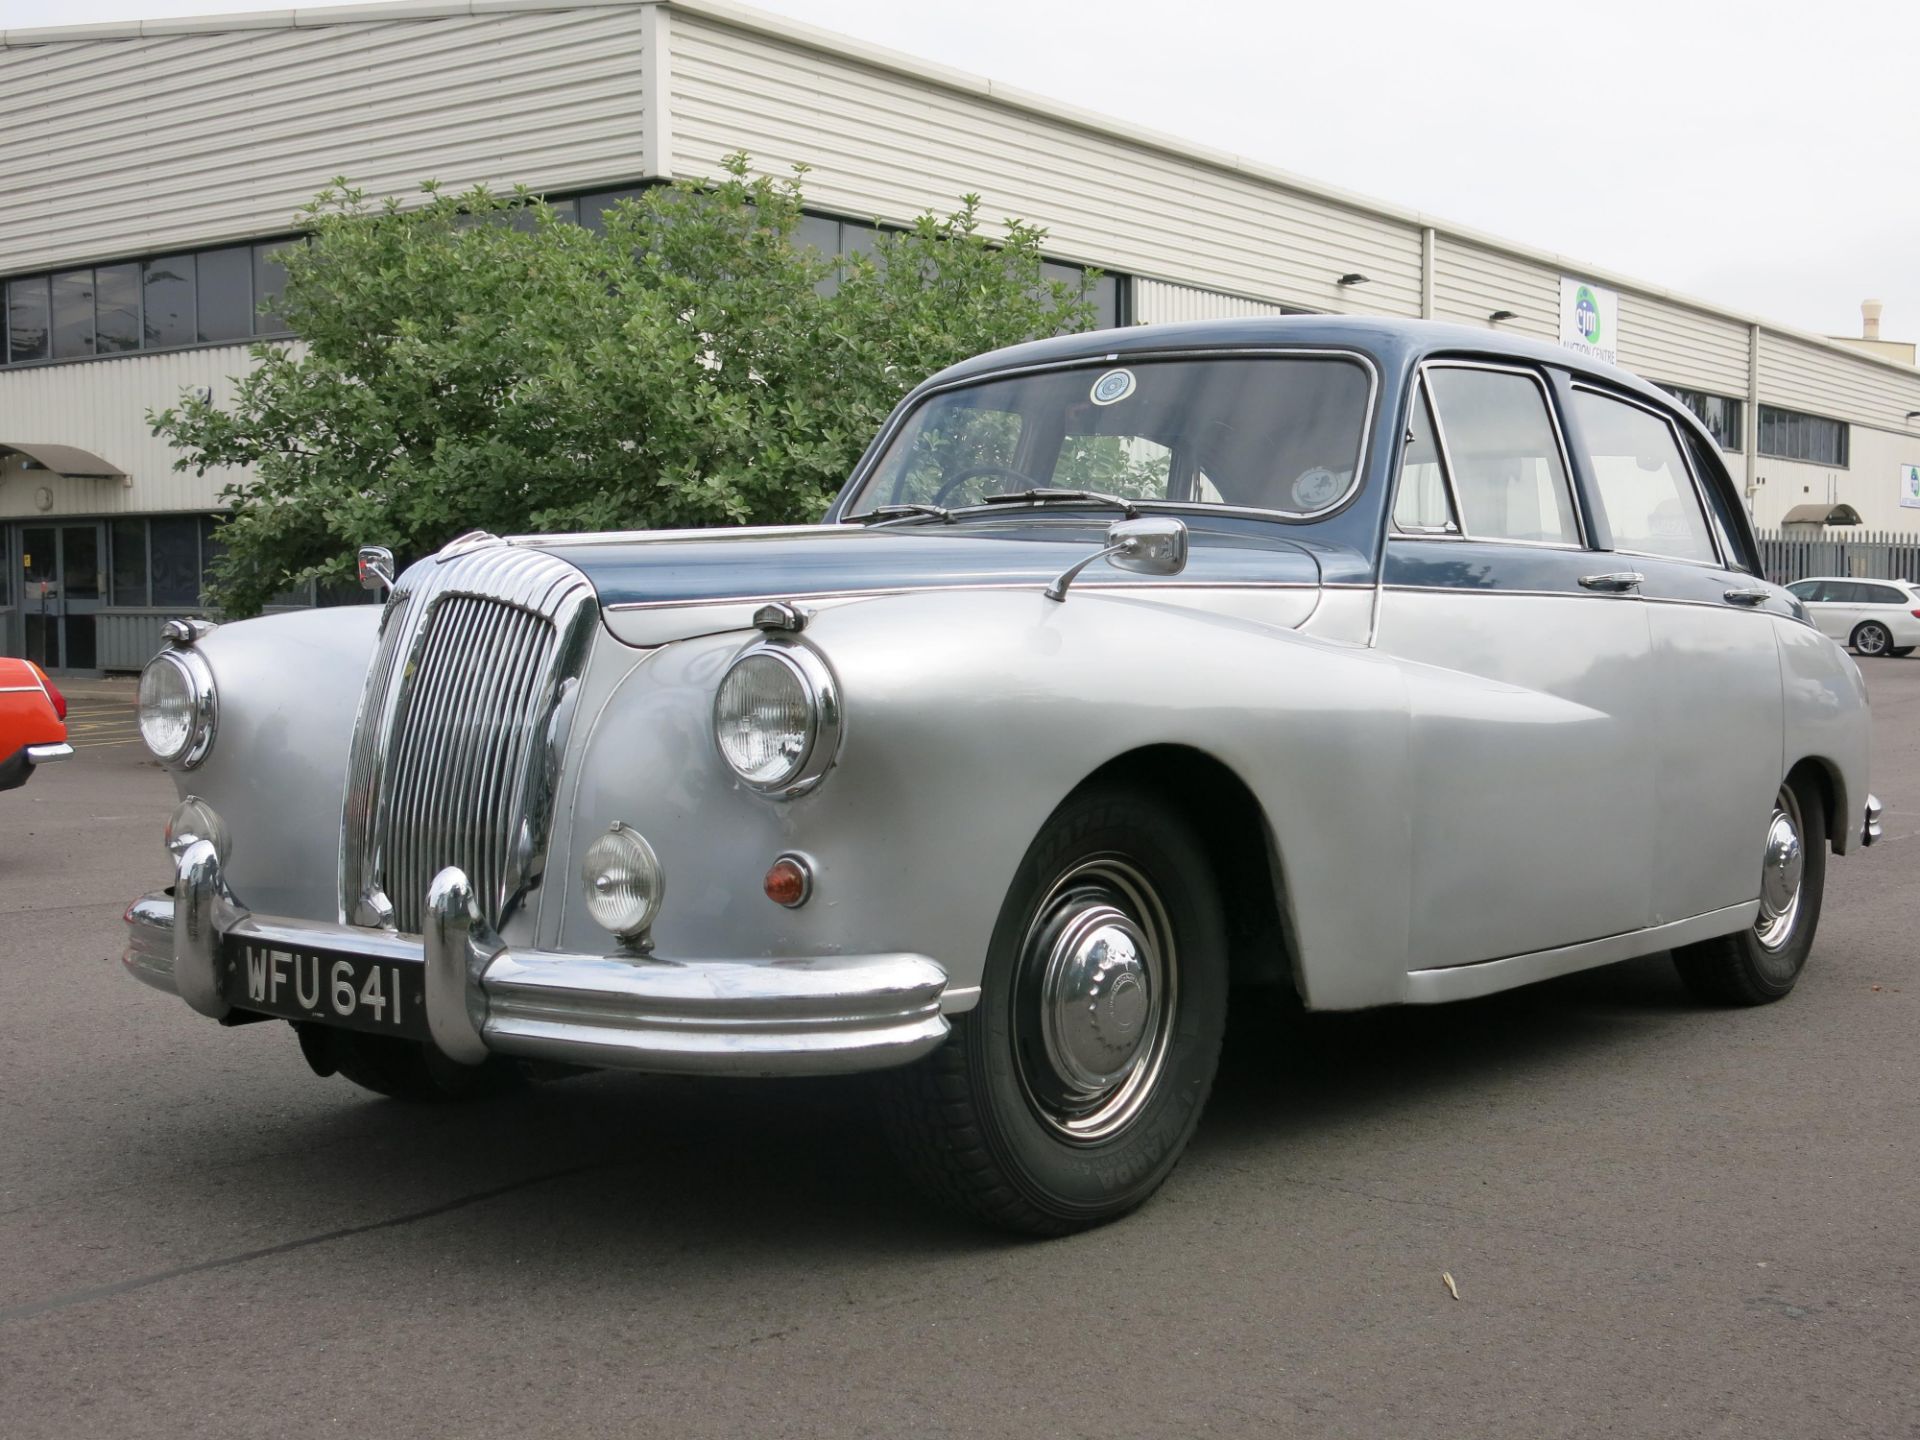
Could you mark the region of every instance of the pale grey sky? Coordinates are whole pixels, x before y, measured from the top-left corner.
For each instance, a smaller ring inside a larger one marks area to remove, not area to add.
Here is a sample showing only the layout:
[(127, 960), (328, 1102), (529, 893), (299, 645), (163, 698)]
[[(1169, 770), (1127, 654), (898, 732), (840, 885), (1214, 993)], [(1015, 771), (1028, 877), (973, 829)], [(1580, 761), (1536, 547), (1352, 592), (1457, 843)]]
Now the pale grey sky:
[[(1920, 340), (1920, 83), (1920, 5), (1911, 0), (1803, 0), (1799, 4), (1640, 0), (1574, 5), (1527, 0), (1453, 0), (1449, 3), (1209, 0), (977, 0), (915, 4), (908, 0), (758, 0), (767, 9), (1389, 201), (1816, 332), (1857, 334), (1861, 298), (1884, 299), (1887, 337)], [(0, 0), (0, 28), (271, 8), (273, 0)]]

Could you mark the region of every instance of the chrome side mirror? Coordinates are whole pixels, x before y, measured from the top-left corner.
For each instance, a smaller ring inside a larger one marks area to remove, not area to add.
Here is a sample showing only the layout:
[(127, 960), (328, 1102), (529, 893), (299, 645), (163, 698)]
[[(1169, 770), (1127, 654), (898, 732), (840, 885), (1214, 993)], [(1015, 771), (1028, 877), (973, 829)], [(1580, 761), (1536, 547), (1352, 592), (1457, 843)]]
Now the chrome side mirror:
[(1076, 563), (1052, 582), (1044, 592), (1051, 600), (1064, 601), (1068, 588), (1081, 571), (1097, 560), (1105, 558), (1118, 568), (1141, 574), (1161, 576), (1176, 575), (1185, 569), (1188, 556), (1188, 531), (1183, 521), (1173, 516), (1150, 516), (1119, 521), (1108, 527), (1106, 547)]
[(396, 570), (394, 555), (390, 549), (380, 546), (364, 546), (359, 549), (357, 561), (359, 581), (363, 589), (392, 592)]

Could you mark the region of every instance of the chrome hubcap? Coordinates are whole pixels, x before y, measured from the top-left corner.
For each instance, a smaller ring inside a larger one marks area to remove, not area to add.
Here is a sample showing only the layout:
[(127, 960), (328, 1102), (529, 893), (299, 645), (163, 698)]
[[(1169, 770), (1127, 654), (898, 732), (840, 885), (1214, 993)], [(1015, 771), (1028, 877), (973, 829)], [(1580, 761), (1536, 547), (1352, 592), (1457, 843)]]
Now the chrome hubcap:
[(1759, 911), (1754, 930), (1761, 945), (1771, 951), (1781, 950), (1792, 938), (1800, 911), (1805, 860), (1799, 806), (1791, 789), (1783, 787), (1778, 796), (1768, 829)]
[(1175, 998), (1171, 933), (1163, 905), (1143, 874), (1119, 857), (1101, 857), (1080, 863), (1057, 881), (1039, 906), (1023, 940), (1013, 1019), (1016, 1062), (1022, 1086), (1036, 1114), (1065, 1138), (1088, 1143), (1114, 1134), (1137, 1116), (1151, 1094), (1167, 1051)]

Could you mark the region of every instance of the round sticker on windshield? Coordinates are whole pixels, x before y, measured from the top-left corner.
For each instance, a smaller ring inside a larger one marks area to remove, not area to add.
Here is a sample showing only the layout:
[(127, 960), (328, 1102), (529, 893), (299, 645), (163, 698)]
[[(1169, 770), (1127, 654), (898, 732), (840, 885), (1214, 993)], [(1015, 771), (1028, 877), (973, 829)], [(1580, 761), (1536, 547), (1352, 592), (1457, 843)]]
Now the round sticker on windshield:
[(1095, 405), (1106, 406), (1124, 399), (1133, 392), (1136, 382), (1132, 372), (1125, 369), (1117, 369), (1105, 373), (1094, 383), (1089, 396)]
[(1301, 474), (1292, 485), (1292, 497), (1296, 508), (1305, 511), (1323, 509), (1337, 498), (1341, 487), (1339, 478), (1331, 471), (1323, 467), (1315, 467)]

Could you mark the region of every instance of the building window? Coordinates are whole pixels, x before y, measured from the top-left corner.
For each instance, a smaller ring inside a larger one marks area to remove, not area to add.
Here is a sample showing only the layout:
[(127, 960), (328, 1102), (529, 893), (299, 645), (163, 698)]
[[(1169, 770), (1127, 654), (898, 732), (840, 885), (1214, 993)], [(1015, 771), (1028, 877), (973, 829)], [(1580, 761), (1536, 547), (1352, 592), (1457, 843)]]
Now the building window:
[(200, 515), (119, 518), (110, 523), (110, 603), (117, 607), (187, 609), (203, 608), (213, 563), (225, 549), (214, 537), (215, 517)]
[(285, 273), (276, 256), (295, 240), (274, 240), (12, 279), (5, 284), (6, 316), (0, 359), (9, 364), (90, 357), (201, 344), (231, 343), (258, 335), (286, 334), (286, 325), (271, 307), (284, 289)]
[(1761, 455), (1846, 469), (1849, 463), (1849, 426), (1843, 422), (1762, 404), (1758, 412), (1758, 450)]
[(1683, 387), (1656, 382), (1658, 387), (1676, 399), (1699, 419), (1723, 451), (1744, 451), (1743, 416), (1743, 401)]

